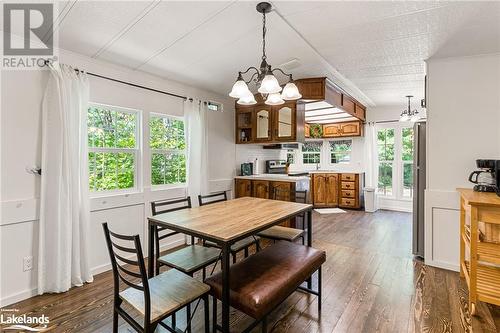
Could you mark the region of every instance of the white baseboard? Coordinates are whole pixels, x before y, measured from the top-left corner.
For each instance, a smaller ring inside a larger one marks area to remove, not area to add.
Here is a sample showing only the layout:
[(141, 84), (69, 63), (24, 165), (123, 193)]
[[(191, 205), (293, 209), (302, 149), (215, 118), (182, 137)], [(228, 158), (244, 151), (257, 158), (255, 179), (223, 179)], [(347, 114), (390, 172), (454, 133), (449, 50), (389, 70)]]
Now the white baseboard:
[[(0, 299), (0, 307), (2, 307), (19, 302), (38, 295), (38, 290), (35, 286), (35, 288), (22, 291), (8, 296)], [(111, 263), (107, 263), (95, 267), (91, 269), (93, 275), (95, 275), (106, 272), (111, 270)], [(184, 239), (180, 239), (169, 243), (164, 244), (160, 248), (161, 252), (184, 244)], [(126, 258), (129, 259), (135, 256), (133, 255)]]
[(425, 264), (429, 266), (431, 266), (448, 270), (450, 270), (458, 272), (460, 271), (460, 267), (458, 265), (451, 263), (439, 261), (429, 260), (425, 260)]
[(39, 293), (37, 288), (32, 288), (34, 289), (27, 289), (23, 291), (10, 295), (1, 299), (0, 300), (0, 307), (4, 307), (24, 300), (35, 296)]
[(381, 210), (386, 210), (402, 212), (406, 212), (411, 213), (412, 211), (412, 209), (410, 208), (400, 207), (389, 205), (379, 205), (378, 209)]

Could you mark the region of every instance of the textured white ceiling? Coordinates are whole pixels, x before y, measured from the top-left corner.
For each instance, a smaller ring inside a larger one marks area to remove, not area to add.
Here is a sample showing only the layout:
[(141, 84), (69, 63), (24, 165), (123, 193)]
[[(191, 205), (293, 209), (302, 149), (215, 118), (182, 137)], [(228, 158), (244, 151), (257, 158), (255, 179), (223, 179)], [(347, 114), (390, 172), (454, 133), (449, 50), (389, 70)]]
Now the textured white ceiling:
[[(449, 57), (500, 52), (500, 2), (441, 2), (433, 1), (383, 2), (274, 1), (276, 12), (268, 14), (268, 60), (275, 67), (296, 57), (300, 65), (291, 70), (296, 77), (328, 76), (361, 101), (381, 105), (405, 104), (405, 95), (410, 94), (422, 99), (425, 70), (424, 60), (433, 57)], [(76, 52), (224, 94), (229, 91), (238, 71), (250, 66), (259, 66), (261, 47), (261, 16), (254, 10), (257, 2), (249, 1), (168, 1), (84, 1), (73, 0), (59, 2), (60, 12), (55, 25), (58, 29), (60, 47)]]

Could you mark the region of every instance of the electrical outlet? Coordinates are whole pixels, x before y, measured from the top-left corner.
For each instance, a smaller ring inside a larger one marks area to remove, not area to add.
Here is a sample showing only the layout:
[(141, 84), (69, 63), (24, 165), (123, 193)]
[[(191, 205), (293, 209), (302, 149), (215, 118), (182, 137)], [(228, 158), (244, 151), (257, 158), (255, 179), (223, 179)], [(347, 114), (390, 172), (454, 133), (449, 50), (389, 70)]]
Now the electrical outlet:
[(33, 258), (32, 256), (28, 256), (23, 258), (23, 271), (29, 271), (33, 269)]

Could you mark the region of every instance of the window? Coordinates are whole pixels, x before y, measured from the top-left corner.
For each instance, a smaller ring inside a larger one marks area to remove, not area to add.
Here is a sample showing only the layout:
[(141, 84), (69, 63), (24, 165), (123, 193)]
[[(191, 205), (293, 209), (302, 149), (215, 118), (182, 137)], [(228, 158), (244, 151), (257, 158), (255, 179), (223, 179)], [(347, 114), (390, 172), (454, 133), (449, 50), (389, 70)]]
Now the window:
[(150, 130), (151, 166), (151, 185), (163, 185), (186, 184), (186, 145), (184, 125), (184, 119), (155, 114), (151, 114), (149, 124)]
[(411, 198), (413, 191), (413, 128), (402, 128), (402, 151), (401, 155), (402, 159), (402, 196), (406, 198)]
[(384, 129), (379, 129), (377, 133), (377, 142), (378, 150), (379, 168), (378, 191), (382, 195), (388, 196), (392, 196), (393, 192), (393, 172), (394, 150), (395, 139), (394, 135), (395, 131), (393, 128), (386, 128)]
[(289, 164), (294, 164), (295, 162), (295, 150), (293, 149), (288, 149), (287, 151), (287, 155), (286, 159)]
[(303, 164), (316, 164), (320, 163), (321, 159), (321, 153), (322, 143), (324, 142), (307, 142), (302, 145), (302, 152)]
[(94, 192), (130, 189), (137, 187), (137, 166), (139, 147), (139, 139), (137, 134), (139, 127), (139, 113), (134, 110), (116, 107), (101, 105), (91, 105), (88, 109), (87, 125), (88, 131), (88, 148), (89, 184), (90, 190)]
[(343, 163), (349, 163), (350, 161), (352, 146), (352, 140), (339, 140), (335, 141), (330, 141), (330, 164)]

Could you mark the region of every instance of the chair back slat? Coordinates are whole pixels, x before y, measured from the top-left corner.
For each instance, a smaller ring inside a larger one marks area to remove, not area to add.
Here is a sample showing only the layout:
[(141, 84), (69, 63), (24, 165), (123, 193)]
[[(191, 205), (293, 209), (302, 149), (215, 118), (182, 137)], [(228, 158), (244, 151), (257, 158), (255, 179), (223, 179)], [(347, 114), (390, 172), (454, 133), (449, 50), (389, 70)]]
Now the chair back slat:
[(135, 266), (139, 266), (139, 263), (136, 261), (129, 259), (123, 257), (119, 255), (115, 252), (115, 257), (119, 260), (127, 264)]
[(203, 195), (198, 195), (198, 198), (199, 206), (202, 206), (215, 203), (218, 202), (227, 201), (227, 195), (226, 191), (222, 191), (224, 192), (213, 193), (215, 194)]
[(117, 266), (120, 271), (130, 276), (141, 279), (142, 277), (140, 273), (131, 271), (120, 265)]
[[(148, 279), (145, 266), (139, 235), (130, 236), (126, 235), (118, 234), (109, 230), (107, 223), (103, 223), (103, 228), (112, 266), (114, 282), (114, 289), (115, 299), (118, 299), (119, 295), (119, 284), (120, 280), (130, 287), (144, 292), (145, 302), (146, 308), (150, 308), (150, 299)], [(120, 250), (124, 253), (135, 253), (135, 260), (133, 259), (125, 258), (126, 254), (122, 255), (115, 252)], [(138, 272), (134, 272), (129, 269), (124, 267), (126, 263), (138, 267)], [(118, 240), (131, 246), (131, 247), (124, 245), (118, 244)], [(149, 319), (150, 314), (150, 310), (146, 310), (146, 315)], [(123, 263), (124, 264), (119, 263), (118, 260)]]
[(121, 251), (131, 253), (136, 253), (136, 249), (132, 248), (128, 248), (115, 243), (116, 242), (111, 241), (111, 242), (113, 246), (114, 247)]
[[(154, 216), (160, 214), (172, 212), (184, 209), (192, 208), (191, 197), (189, 196), (181, 199), (169, 200), (163, 200), (151, 202), (152, 215)], [(157, 260), (160, 256), (160, 240), (179, 234), (179, 232), (174, 232), (170, 231), (165, 227), (157, 226), (154, 228), (155, 252), (155, 257)], [(193, 244), (194, 242), (194, 237), (190, 237)], [(167, 232), (166, 234), (162, 234), (162, 232)]]
[(296, 191), (295, 192), (295, 196), (296, 202), (301, 203), (307, 203), (307, 190), (298, 190)]
[[(191, 199), (189, 195), (187, 198), (171, 200), (167, 200), (157, 201), (151, 202), (152, 213), (153, 215), (154, 216), (159, 214), (171, 212), (192, 207), (191, 203)], [(159, 208), (162, 207), (166, 206), (171, 208)], [(178, 205), (178, 204), (184, 204), (179, 206)]]

